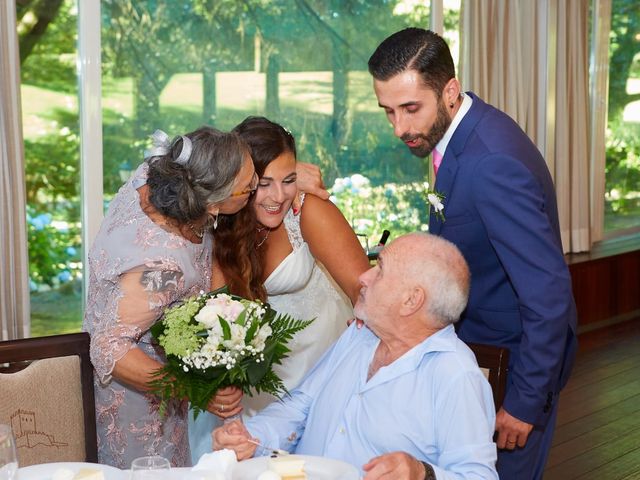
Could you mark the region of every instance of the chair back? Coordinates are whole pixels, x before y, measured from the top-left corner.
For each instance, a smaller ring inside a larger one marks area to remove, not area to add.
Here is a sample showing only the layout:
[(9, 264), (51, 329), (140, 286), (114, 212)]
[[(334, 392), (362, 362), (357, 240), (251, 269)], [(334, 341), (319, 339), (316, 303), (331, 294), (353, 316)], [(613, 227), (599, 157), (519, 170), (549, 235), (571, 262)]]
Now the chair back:
[(6, 341), (0, 343), (0, 423), (10, 424), (14, 433), (20, 466), (63, 461), (97, 462), (96, 424), (93, 382), (93, 371), (89, 356), (89, 334), (79, 333)]
[(469, 348), (474, 352), (479, 366), (487, 378), (492, 389), (496, 412), (501, 406), (505, 396), (509, 357), (509, 351), (507, 348), (490, 345), (472, 343), (468, 343)]

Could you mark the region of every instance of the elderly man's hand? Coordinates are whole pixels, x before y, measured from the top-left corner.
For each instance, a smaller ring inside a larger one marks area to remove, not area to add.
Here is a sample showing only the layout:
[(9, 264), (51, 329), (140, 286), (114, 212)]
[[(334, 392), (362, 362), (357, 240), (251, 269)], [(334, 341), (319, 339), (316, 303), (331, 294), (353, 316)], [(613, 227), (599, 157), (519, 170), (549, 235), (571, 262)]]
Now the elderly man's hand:
[(362, 467), (366, 474), (363, 480), (389, 479), (387, 480), (423, 480), (425, 477), (425, 467), (419, 460), (404, 452), (394, 452), (375, 457)]
[(496, 416), (496, 430), (498, 434), (497, 442), (497, 448), (502, 449), (512, 450), (518, 447), (523, 448), (527, 442), (528, 436), (533, 429), (533, 425), (520, 420), (508, 413), (504, 408), (500, 408)]
[[(304, 192), (312, 194), (324, 200), (329, 199), (329, 194), (324, 185), (320, 168), (316, 165), (302, 162), (296, 162), (296, 169), (297, 178), (296, 182), (297, 186), (299, 192)], [(299, 195), (296, 195), (292, 207), (295, 215), (300, 211), (301, 205)]]
[(242, 411), (241, 401), (243, 394), (242, 390), (240, 388), (233, 386), (229, 386), (218, 390), (213, 398), (209, 403), (206, 410), (224, 419), (237, 414)]
[(238, 460), (243, 460), (252, 457), (257, 447), (254, 443), (250, 443), (249, 440), (253, 440), (243, 423), (239, 420), (227, 423), (212, 431), (212, 444), (213, 450), (230, 449), (235, 451)]

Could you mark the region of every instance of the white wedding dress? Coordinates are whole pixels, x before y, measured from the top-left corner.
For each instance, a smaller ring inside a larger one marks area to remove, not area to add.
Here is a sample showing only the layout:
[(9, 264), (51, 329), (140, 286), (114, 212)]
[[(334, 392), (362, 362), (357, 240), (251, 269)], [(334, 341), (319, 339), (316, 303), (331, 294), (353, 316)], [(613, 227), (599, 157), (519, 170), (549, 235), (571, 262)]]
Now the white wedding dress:
[[(302, 236), (300, 228), (300, 216), (294, 216), (290, 209), (284, 219), (284, 223), (293, 251), (278, 265), (265, 282), (269, 303), (278, 313), (286, 313), (297, 319), (309, 319), (316, 318), (314, 322), (296, 335), (289, 344), (291, 352), (281, 365), (275, 365), (274, 370), (283, 381), (286, 388), (290, 390), (298, 384), (304, 375), (346, 328), (346, 323), (353, 315), (352, 304), (321, 264), (315, 260)], [(202, 454), (211, 451), (211, 431), (221, 423), (218, 417), (207, 412), (200, 415), (194, 423), (191, 413), (189, 420), (189, 437), (194, 465)], [(278, 398), (271, 395), (263, 393), (253, 397), (246, 396), (243, 400), (244, 414), (251, 416)]]

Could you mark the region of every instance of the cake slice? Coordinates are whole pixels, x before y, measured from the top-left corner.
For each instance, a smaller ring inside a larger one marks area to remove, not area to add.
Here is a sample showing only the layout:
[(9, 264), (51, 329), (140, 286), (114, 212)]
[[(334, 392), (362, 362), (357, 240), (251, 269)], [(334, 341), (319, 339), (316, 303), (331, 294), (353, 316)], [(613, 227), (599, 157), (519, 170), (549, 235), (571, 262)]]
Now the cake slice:
[(51, 478), (51, 480), (73, 480), (75, 475), (73, 471), (69, 469), (65, 468), (59, 468), (54, 471), (54, 472)]
[(281, 456), (279, 457), (273, 457), (269, 459), (269, 468), (280, 476), (284, 480), (306, 480), (307, 476), (304, 470), (305, 460), (295, 456)]
[(103, 471), (97, 469), (87, 468), (82, 468), (77, 472), (73, 478), (73, 480), (105, 480)]

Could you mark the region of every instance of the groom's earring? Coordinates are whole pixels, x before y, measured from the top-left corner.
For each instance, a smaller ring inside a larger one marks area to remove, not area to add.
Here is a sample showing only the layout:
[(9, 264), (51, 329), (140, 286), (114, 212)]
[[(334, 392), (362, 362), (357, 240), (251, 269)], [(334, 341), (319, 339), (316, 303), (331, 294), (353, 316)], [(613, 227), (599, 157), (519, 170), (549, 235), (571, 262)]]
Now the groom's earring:
[(449, 105), (451, 109), (452, 108), (454, 107), (454, 103), (450, 103)]

